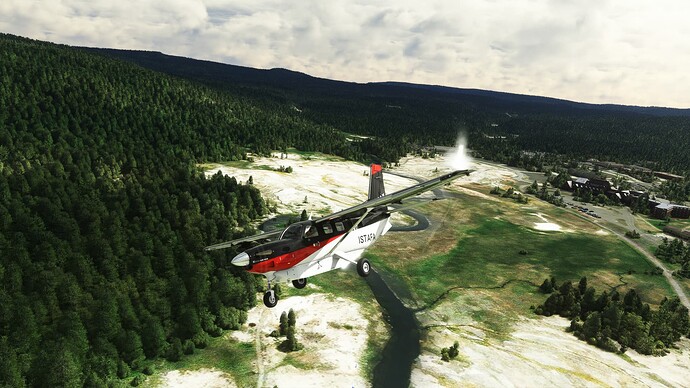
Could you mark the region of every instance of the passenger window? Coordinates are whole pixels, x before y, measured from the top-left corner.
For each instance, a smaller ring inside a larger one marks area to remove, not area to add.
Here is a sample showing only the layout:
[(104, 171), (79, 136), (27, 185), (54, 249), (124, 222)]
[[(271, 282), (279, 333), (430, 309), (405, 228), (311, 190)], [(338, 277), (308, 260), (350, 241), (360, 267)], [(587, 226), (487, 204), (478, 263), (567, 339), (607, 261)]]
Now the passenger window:
[(330, 224), (324, 224), (322, 227), (324, 234), (329, 234), (333, 233), (333, 230)]
[(341, 222), (336, 222), (335, 225), (336, 230), (339, 232), (341, 232), (345, 230), (345, 227), (343, 223)]

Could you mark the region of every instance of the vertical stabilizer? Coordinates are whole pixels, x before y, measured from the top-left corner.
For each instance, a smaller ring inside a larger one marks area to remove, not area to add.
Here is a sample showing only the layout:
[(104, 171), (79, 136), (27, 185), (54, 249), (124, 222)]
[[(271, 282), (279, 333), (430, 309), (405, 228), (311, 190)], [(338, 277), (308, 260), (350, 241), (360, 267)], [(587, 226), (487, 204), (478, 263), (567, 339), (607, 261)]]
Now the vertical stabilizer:
[(375, 199), (381, 197), (385, 195), (385, 191), (383, 177), (383, 173), (381, 165), (375, 164), (371, 164), (370, 169), (370, 178), (368, 196), (368, 200)]

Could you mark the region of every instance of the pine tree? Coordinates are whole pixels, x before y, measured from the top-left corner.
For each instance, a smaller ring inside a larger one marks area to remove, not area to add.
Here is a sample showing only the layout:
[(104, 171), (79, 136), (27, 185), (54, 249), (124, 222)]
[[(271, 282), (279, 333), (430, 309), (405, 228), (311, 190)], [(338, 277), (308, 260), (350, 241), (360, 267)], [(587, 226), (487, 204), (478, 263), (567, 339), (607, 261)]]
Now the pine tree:
[(540, 292), (547, 294), (553, 292), (552, 282), (548, 279), (545, 279), (541, 286), (539, 288)]
[(280, 317), (280, 319), (279, 334), (282, 336), (287, 334), (287, 333), (288, 326), (289, 328), (287, 314), (283, 311)]
[(578, 290), (580, 294), (580, 295), (584, 295), (587, 290), (587, 278), (583, 276), (580, 280), (578, 284)]
[(290, 309), (288, 315), (288, 326), (294, 327), (296, 323), (296, 314), (293, 309)]

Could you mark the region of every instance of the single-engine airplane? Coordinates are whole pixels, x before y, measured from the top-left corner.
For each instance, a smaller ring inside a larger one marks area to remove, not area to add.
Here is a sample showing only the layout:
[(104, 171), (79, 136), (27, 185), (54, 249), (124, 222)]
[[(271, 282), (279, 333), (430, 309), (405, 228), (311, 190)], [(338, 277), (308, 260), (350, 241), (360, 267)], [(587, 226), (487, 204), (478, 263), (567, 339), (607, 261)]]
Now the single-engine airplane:
[[(292, 281), (293, 286), (299, 289), (306, 287), (307, 278), (332, 270), (355, 265), (360, 276), (367, 277), (372, 269), (369, 261), (362, 257), (365, 250), (387, 232), (391, 228), (390, 217), (391, 213), (411, 208), (425, 202), (402, 204), (403, 200), (444, 185), (461, 176), (470, 174), (471, 170), (458, 170), (387, 195), (385, 193), (382, 166), (373, 163), (370, 167), (370, 176), (368, 200), (360, 204), (315, 220), (306, 220), (291, 224), (283, 230), (255, 235), (209, 246), (204, 249), (208, 251), (228, 248), (235, 245), (259, 242), (265, 242), (247, 249), (235, 256), (231, 261), (234, 266), (242, 267), (250, 273), (261, 274), (267, 278), (268, 288), (263, 297), (264, 304), (270, 308), (276, 306), (279, 297), (271, 287), (271, 282), (282, 281)], [(404, 206), (390, 209), (390, 204), (399, 204)]]

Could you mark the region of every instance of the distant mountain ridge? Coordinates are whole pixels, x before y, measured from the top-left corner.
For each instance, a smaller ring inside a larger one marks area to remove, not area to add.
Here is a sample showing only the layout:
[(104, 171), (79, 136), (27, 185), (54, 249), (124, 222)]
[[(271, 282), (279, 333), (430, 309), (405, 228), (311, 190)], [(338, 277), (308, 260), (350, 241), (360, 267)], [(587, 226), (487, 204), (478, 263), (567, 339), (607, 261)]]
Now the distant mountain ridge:
[(614, 114), (619, 113), (658, 116), (690, 116), (690, 109), (633, 106), (612, 104), (593, 104), (548, 97), (518, 94), (505, 92), (391, 81), (383, 82), (358, 83), (321, 78), (283, 68), (259, 69), (165, 54), (160, 52), (95, 48), (85, 49), (131, 62), (150, 69), (211, 84), (230, 84), (251, 87), (271, 88), (291, 92), (318, 93), (322, 95), (342, 96), (363, 95), (392, 96), (399, 97), (400, 93), (410, 98), (425, 98), (432, 97), (456, 100), (479, 105), (488, 110), (505, 110), (530, 113), (603, 114)]
[(598, 104), (579, 102), (551, 97), (547, 97), (486, 90), (461, 88), (438, 85), (429, 85), (400, 82), (384, 82), (383, 84), (431, 90), (447, 93), (473, 96), (486, 97), (509, 101), (524, 103), (547, 104), (560, 104), (576, 108), (591, 110), (601, 110), (610, 112), (617, 111), (632, 113), (645, 114), (659, 116), (690, 116), (690, 108), (685, 109), (651, 106), (642, 106), (611, 104)]

